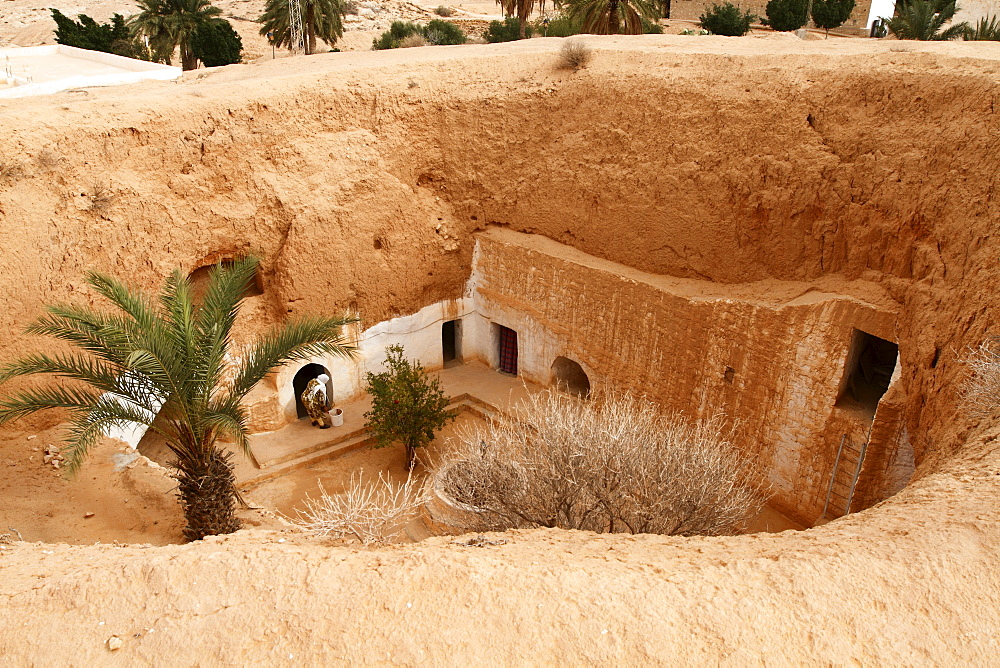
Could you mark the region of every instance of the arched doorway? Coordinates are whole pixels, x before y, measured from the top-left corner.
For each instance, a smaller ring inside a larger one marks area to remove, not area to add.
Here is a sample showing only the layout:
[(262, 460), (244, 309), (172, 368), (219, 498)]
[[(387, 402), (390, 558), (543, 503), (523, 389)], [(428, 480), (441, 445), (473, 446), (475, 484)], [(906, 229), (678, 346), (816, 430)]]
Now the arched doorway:
[(590, 382), (586, 373), (578, 363), (565, 357), (559, 356), (553, 363), (551, 368), (553, 381), (559, 389), (582, 398), (588, 398), (590, 394)]
[[(301, 399), (301, 395), (310, 381), (322, 373), (330, 376), (330, 372), (323, 366), (319, 364), (311, 363), (302, 367), (295, 375), (293, 379), (293, 390), (295, 399), (297, 418), (309, 417)], [(327, 396), (332, 397), (332, 379), (327, 385)]]

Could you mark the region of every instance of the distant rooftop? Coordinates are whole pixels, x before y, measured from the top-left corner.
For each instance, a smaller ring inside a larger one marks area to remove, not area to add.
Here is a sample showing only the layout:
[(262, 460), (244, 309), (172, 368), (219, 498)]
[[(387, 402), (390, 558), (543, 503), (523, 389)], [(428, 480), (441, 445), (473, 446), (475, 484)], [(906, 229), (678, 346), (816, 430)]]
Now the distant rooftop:
[(143, 61), (107, 53), (94, 51), (63, 45), (48, 45), (35, 47), (0, 49), (0, 65), (5, 69), (0, 77), (0, 99), (50, 94), (70, 89), (86, 87), (119, 85), (146, 80), (170, 80), (178, 78), (182, 73), (181, 68)]

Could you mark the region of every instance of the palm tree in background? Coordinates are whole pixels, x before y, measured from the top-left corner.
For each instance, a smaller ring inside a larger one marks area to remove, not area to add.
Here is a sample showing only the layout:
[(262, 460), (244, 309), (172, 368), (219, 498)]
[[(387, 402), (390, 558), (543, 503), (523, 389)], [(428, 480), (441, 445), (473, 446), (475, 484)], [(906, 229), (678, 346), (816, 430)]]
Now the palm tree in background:
[(198, 60), (191, 47), (191, 36), (201, 24), (220, 16), (223, 11), (206, 0), (137, 0), (141, 12), (129, 19), (129, 26), (134, 36), (149, 38), (149, 47), (155, 60), (170, 64), (174, 51), (179, 47), (183, 71), (197, 68)]
[(525, 36), (526, 25), (529, 17), (534, 10), (536, 4), (538, 4), (541, 12), (544, 14), (545, 8), (545, 0), (497, 0), (497, 3), (501, 8), (505, 16), (510, 17), (517, 16), (519, 23), (520, 36), (523, 40)]
[(970, 27), (964, 22), (952, 25), (944, 30), (943, 26), (952, 20), (958, 10), (955, 0), (897, 0), (894, 17), (885, 19), (887, 30), (900, 39), (931, 41), (943, 41), (961, 38)]
[[(116, 308), (108, 313), (84, 306), (62, 305), (45, 307), (47, 313), (27, 328), (27, 333), (49, 336), (72, 345), (73, 353), (31, 354), (0, 369), (0, 382), (31, 374), (48, 374), (60, 379), (58, 384), (19, 391), (0, 400), (0, 424), (43, 410), (61, 409), (70, 413), (65, 453), (69, 473), (77, 472), (91, 447), (110, 430), (144, 425), (161, 436), (176, 459), (171, 461), (187, 523), (184, 534), (189, 541), (241, 528), (234, 511), (237, 497), (231, 452), (216, 445), (221, 436), (229, 437), (244, 454), (249, 454), (248, 415), (241, 402), (262, 378), (280, 365), (326, 353), (350, 358), (356, 349), (343, 343), (341, 327), (357, 320), (351, 317), (310, 317), (287, 323), (240, 350), (233, 350), (231, 334), (244, 294), (254, 279), (259, 260), (248, 257), (214, 268), (202, 298), (196, 302), (190, 281), (176, 269), (156, 297), (131, 289), (121, 282), (98, 272), (87, 273), (86, 283)], [(233, 354), (239, 361), (233, 365), (227, 362)]]
[(582, 31), (586, 33), (599, 34), (643, 34), (642, 18), (655, 22), (662, 10), (656, 0), (566, 0), (564, 4), (572, 18), (582, 20)]
[[(342, 0), (301, 0), (302, 21), (305, 55), (316, 53), (318, 39), (322, 40), (332, 47), (344, 33), (343, 18), (346, 11)], [(259, 32), (263, 37), (270, 33), (269, 40), (272, 45), (279, 47), (287, 46), (291, 48), (291, 34), (289, 22), (289, 0), (267, 0), (264, 13), (258, 20), (263, 25)]]

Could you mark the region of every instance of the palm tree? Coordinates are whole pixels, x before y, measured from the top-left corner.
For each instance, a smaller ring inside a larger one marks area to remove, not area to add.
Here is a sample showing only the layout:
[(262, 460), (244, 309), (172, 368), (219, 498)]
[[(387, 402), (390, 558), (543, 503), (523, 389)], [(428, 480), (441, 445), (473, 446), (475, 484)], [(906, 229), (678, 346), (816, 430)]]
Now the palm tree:
[(221, 15), (222, 11), (207, 0), (137, 0), (141, 12), (130, 18), (129, 25), (134, 35), (147, 37), (155, 60), (170, 64), (175, 48), (180, 48), (182, 70), (191, 70), (197, 68), (198, 60), (190, 45), (191, 36), (201, 24)]
[(963, 36), (964, 39), (970, 41), (1000, 41), (1000, 21), (996, 15), (981, 17), (974, 26), (968, 26)]
[(957, 11), (956, 0), (897, 0), (895, 15), (890, 19), (885, 19), (888, 30), (900, 39), (945, 41), (960, 38), (968, 29), (968, 24), (963, 22), (942, 30), (943, 26), (954, 18)]
[[(95, 272), (87, 273), (86, 283), (117, 309), (109, 312), (73, 305), (48, 306), (45, 314), (26, 329), (29, 333), (54, 337), (75, 347), (73, 353), (31, 354), (0, 369), (0, 382), (31, 374), (48, 374), (60, 379), (59, 384), (20, 391), (0, 400), (0, 424), (46, 409), (62, 409), (70, 412), (66, 452), (68, 472), (75, 473), (96, 441), (110, 429), (128, 429), (143, 424), (163, 438), (176, 460), (172, 462), (187, 523), (184, 534), (188, 541), (237, 530), (241, 525), (235, 514), (236, 487), (231, 452), (216, 445), (220, 436), (228, 436), (245, 454), (249, 454), (248, 415), (240, 402), (262, 378), (277, 366), (323, 353), (351, 357), (355, 348), (344, 344), (340, 329), (355, 317), (312, 317), (289, 322), (238, 351), (233, 350), (231, 333), (244, 295), (255, 275), (259, 260), (249, 256), (214, 268), (201, 300), (194, 298), (191, 282), (176, 269), (156, 297), (134, 290), (114, 278)], [(240, 361), (229, 364), (230, 354)]]
[[(331, 46), (344, 34), (343, 17), (346, 11), (342, 0), (300, 0), (305, 54), (309, 55), (316, 52), (318, 37)], [(271, 44), (278, 47), (287, 46), (292, 49), (289, 21), (289, 4), (295, 0), (267, 0), (264, 13), (258, 20), (263, 25), (259, 32), (263, 36), (267, 36)]]
[(582, 29), (584, 33), (601, 34), (643, 34), (642, 18), (656, 22), (660, 10), (656, 0), (566, 0), (565, 4), (571, 17), (575, 19), (582, 19)]
[(534, 10), (536, 4), (540, 5), (540, 12), (544, 14), (545, 8), (545, 0), (497, 0), (497, 3), (501, 8), (506, 17), (510, 17), (517, 16), (519, 23), (520, 38), (524, 39), (527, 21), (530, 15)]

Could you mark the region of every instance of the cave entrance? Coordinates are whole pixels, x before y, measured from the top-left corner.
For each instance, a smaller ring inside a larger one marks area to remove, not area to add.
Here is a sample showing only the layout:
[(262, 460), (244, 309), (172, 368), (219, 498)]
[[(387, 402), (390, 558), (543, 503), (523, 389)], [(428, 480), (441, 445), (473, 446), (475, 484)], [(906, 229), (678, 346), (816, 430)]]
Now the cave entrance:
[[(235, 262), (231, 259), (224, 259), (216, 263), (209, 264), (196, 269), (189, 274), (189, 281), (192, 287), (192, 293), (196, 303), (200, 303), (205, 294), (212, 271), (217, 267), (229, 268)], [(263, 286), (259, 268), (258, 268), (252, 281), (242, 296), (244, 298), (258, 296), (263, 294)]]
[(453, 320), (442, 323), (442, 344), (443, 362), (445, 367), (449, 367), (461, 363), (461, 322), (458, 320)]
[(582, 398), (588, 398), (590, 394), (590, 383), (589, 378), (579, 363), (561, 356), (556, 358), (551, 367), (553, 380), (559, 389)]
[(838, 406), (857, 405), (873, 416), (881, 398), (888, 389), (896, 364), (898, 353), (898, 345), (894, 343), (854, 328), (849, 353), (837, 403)]
[[(300, 418), (308, 417), (308, 413), (302, 401), (301, 396), (310, 381), (314, 379), (321, 374), (331, 375), (329, 371), (322, 365), (314, 363), (310, 363), (302, 367), (295, 375), (293, 379), (293, 389), (295, 400), (297, 417)], [(328, 403), (332, 395), (332, 379), (327, 384), (327, 393)]]
[(497, 329), (498, 359), (498, 369), (502, 372), (517, 375), (518, 371), (518, 337), (516, 331), (501, 325), (495, 325)]

